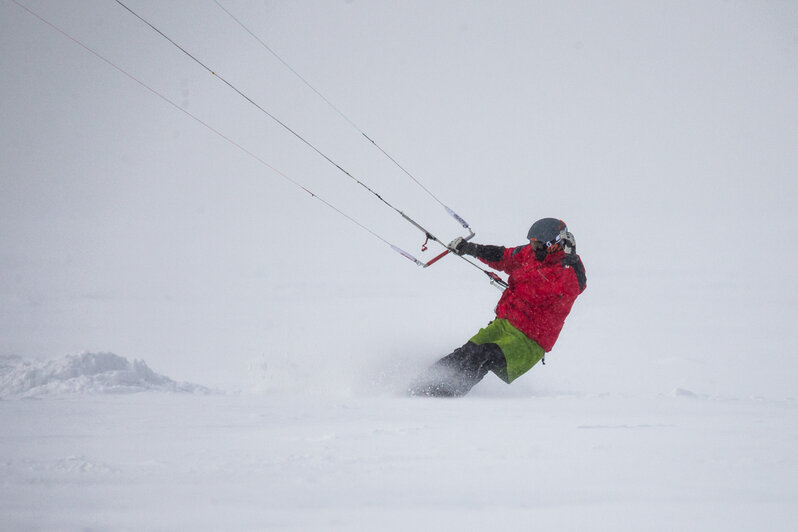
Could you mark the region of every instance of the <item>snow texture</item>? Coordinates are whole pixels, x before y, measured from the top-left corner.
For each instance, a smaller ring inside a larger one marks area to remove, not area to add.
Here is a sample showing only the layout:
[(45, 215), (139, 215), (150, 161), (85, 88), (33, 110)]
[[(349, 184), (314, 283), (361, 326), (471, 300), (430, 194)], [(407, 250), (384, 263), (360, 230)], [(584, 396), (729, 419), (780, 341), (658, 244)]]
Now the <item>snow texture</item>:
[(144, 361), (136, 360), (132, 361), (111, 353), (86, 353), (79, 355), (72, 355), (56, 360), (42, 361), (23, 360), (18, 357), (0, 357), (0, 399), (30, 397), (55, 394), (74, 393), (127, 393), (151, 390), (176, 392), (203, 393), (210, 392), (207, 388), (193, 384), (176, 382), (151, 370)]
[(60, 399), (0, 401), (0, 414), (7, 429), (0, 440), (0, 515), (3, 530), (387, 530), (530, 530), (707, 531), (792, 530), (798, 514), (794, 444), (798, 435), (798, 407), (794, 401), (702, 397), (697, 392), (642, 396), (571, 394), (500, 394), (484, 391), (455, 401), (387, 396), (304, 396), (293, 394), (194, 395), (153, 393), (97, 396), (64, 395)]

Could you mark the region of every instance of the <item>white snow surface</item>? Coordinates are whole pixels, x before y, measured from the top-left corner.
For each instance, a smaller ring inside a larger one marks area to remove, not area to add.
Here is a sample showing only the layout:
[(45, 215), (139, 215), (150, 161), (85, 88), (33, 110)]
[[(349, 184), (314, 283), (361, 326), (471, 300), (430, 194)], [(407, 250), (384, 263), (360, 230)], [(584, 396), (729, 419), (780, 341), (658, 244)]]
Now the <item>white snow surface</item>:
[[(463, 343), (492, 319), (499, 294), (478, 271), (451, 256), (424, 270), (197, 122), (201, 120), (404, 250), (428, 260), (441, 248), (419, 251), (425, 236), (112, 0), (19, 0), (105, 59), (100, 59), (9, 0), (0, 6), (0, 531), (525, 530), (569, 531), (792, 531), (798, 522), (798, 326), (798, 250), (793, 242), (798, 226), (798, 3), (787, 1), (502, 1), (303, 2), (224, 0), (220, 1), (475, 229), (477, 243), (516, 246), (535, 219), (554, 215), (568, 222), (586, 266), (589, 287), (576, 302), (554, 349), (541, 364), (509, 386), (490, 374), (464, 399), (406, 398), (404, 388), (423, 368)], [(462, 234), (462, 226), (209, 0), (124, 2), (445, 242)], [(195, 116), (194, 120), (112, 67), (109, 61)]]
[(672, 530), (705, 531), (793, 530), (798, 514), (795, 444), (798, 433), (796, 401), (708, 397), (683, 389), (660, 395), (501, 393), (485, 389), (458, 401), (390, 396), (318, 396), (275, 393), (231, 395), (156, 394), (64, 395), (56, 399), (0, 401), (0, 415), (6, 429), (0, 439), (0, 517), (4, 530), (475, 530)]
[(17, 398), (69, 393), (126, 393), (152, 390), (195, 393), (208, 391), (207, 388), (189, 383), (178, 383), (151, 370), (144, 361), (136, 360), (132, 361), (111, 353), (85, 353), (78, 355), (71, 355), (60, 359), (44, 361), (24, 360), (18, 357), (0, 357), (0, 398)]

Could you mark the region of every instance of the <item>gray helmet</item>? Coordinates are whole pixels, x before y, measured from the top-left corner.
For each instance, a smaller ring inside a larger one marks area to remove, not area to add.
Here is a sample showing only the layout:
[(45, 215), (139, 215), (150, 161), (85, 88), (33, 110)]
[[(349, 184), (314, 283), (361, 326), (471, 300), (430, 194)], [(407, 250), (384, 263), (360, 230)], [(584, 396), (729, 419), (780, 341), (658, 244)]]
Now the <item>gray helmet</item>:
[(535, 222), (530, 228), (528, 232), (527, 238), (533, 241), (537, 241), (545, 244), (547, 253), (555, 253), (561, 249), (565, 249), (566, 253), (572, 253), (575, 247), (575, 240), (573, 236), (569, 231), (564, 221), (554, 218), (544, 218)]
[(537, 242), (543, 242), (547, 248), (553, 246), (559, 242), (560, 238), (560, 232), (569, 230), (563, 221), (556, 218), (543, 218), (532, 224), (526, 236), (528, 240), (533, 240)]

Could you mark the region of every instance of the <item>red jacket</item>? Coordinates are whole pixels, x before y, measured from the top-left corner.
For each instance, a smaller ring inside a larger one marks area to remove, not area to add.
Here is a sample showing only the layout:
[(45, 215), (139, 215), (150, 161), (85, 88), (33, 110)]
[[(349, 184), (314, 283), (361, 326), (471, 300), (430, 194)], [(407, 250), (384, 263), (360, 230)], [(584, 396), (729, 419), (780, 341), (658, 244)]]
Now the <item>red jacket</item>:
[(586, 280), (581, 259), (577, 256), (571, 256), (565, 261), (570, 265), (564, 266), (565, 252), (561, 251), (548, 255), (543, 262), (537, 260), (531, 246), (527, 245), (515, 248), (506, 248), (501, 255), (501, 260), (493, 262), (480, 257), (480, 260), (492, 268), (509, 274), (508, 287), (504, 292), (496, 307), (496, 317), (507, 319), (511, 324), (537, 343), (547, 352), (552, 349), (576, 298), (586, 288)]

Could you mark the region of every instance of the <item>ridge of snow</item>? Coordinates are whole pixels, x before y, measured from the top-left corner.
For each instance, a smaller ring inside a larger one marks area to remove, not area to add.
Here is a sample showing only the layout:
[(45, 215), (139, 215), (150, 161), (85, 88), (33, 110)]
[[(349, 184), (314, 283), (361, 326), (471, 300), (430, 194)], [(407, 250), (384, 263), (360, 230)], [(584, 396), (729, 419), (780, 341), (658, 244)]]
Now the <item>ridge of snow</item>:
[(59, 359), (43, 361), (26, 360), (19, 357), (0, 357), (0, 398), (20, 398), (59, 394), (110, 394), (155, 391), (185, 393), (210, 393), (209, 389), (196, 384), (175, 381), (166, 376), (156, 373), (142, 360), (131, 361), (124, 357), (108, 352), (91, 353), (87, 352), (77, 355), (68, 355)]

